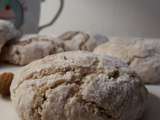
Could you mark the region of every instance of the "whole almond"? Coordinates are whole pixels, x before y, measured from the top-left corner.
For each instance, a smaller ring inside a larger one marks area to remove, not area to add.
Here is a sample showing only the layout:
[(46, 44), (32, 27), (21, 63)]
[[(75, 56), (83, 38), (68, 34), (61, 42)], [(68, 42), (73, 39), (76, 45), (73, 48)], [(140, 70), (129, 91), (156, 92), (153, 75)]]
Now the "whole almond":
[(9, 72), (4, 72), (6, 73), (1, 73), (0, 76), (0, 94), (5, 97), (8, 97), (10, 94), (10, 86), (14, 76), (14, 74)]

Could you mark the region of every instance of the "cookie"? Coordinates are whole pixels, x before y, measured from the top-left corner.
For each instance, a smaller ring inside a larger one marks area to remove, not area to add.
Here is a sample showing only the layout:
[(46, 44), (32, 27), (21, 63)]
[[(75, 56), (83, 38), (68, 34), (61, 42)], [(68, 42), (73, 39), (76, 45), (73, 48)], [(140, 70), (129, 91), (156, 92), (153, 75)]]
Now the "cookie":
[(139, 78), (135, 73), (128, 69), (128, 65), (115, 58), (110, 57), (106, 56), (97, 55), (89, 52), (80, 51), (72, 52), (66, 52), (53, 55), (49, 56), (37, 61), (35, 61), (21, 69), (21, 71), (16, 75), (14, 80), (11, 86), (11, 98), (14, 105), (19, 115), (22, 120), (137, 120), (142, 116), (147, 98), (148, 93), (144, 86), (139, 79)]
[(136, 72), (141, 78), (144, 83), (149, 84), (153, 84), (160, 83), (160, 76), (159, 78), (160, 72), (160, 41), (157, 39), (150, 39), (132, 38), (124, 38), (114, 37), (116, 38), (112, 38), (110, 41), (103, 45), (98, 46), (95, 50), (94, 52), (100, 54), (110, 55), (111, 56), (116, 57), (124, 61), (130, 66), (132, 70), (136, 71)]
[(10, 86), (14, 76), (14, 74), (9, 72), (4, 72), (6, 73), (1, 73), (0, 76), (0, 94), (5, 97), (8, 97), (10, 94)]
[(59, 36), (58, 38), (62, 40), (64, 44), (66, 52), (67, 51), (82, 50), (89, 51), (93, 51), (93, 49), (99, 45), (108, 41), (108, 38), (102, 35), (98, 34), (92, 35), (87, 33), (75, 31), (71, 31), (67, 32)]
[(6, 44), (2, 50), (2, 54), (1, 57), (3, 60), (3, 61), (18, 65), (24, 65), (28, 64), (33, 61), (44, 57), (48, 55), (57, 53), (63, 51), (63, 45), (59, 44), (57, 40), (57, 39), (48, 36), (38, 35), (26, 35), (21, 38), (17, 40), (13, 40), (8, 42), (8, 44)]
[(1, 51), (1, 50), (4, 45), (7, 41), (19, 36), (20, 34), (16, 29), (14, 26), (15, 25), (10, 22), (5, 20), (0, 20), (0, 53)]

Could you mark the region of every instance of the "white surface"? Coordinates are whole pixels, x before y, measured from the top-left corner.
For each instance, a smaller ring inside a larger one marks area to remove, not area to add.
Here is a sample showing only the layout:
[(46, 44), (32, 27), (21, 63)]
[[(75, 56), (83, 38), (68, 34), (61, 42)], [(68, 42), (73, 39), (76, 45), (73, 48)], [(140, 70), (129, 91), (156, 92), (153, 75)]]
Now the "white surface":
[[(64, 0), (65, 2), (64, 9), (60, 17), (53, 26), (43, 31), (43, 32), (48, 33), (55, 34), (70, 30), (79, 30), (90, 31), (94, 33), (96, 32), (105, 34), (111, 36), (130, 36), (153, 37), (160, 37), (160, 9), (159, 4), (160, 6), (160, 0)], [(44, 4), (42, 4), (41, 20), (41, 24), (44, 24), (51, 20), (53, 16), (56, 12), (59, 6), (59, 1), (61, 0), (45, 0)]]
[[(146, 87), (148, 88), (148, 89), (152, 95), (150, 95), (147, 106), (144, 116), (144, 118), (140, 120), (160, 120), (160, 113), (159, 115), (160, 107), (160, 86), (152, 85), (150, 85)], [(1, 98), (0, 99), (0, 120), (19, 120), (17, 116), (16, 112), (13, 107), (10, 101), (9, 100), (5, 100)], [(5, 67), (2, 65), (0, 65), (0, 72), (7, 71), (16, 72), (18, 71), (18, 67), (5, 66)]]

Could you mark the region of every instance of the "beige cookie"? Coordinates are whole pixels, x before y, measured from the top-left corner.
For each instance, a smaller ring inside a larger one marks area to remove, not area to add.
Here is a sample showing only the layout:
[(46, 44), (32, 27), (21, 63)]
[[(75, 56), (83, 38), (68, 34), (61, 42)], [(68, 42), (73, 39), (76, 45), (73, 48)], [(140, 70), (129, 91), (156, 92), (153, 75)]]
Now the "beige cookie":
[(104, 36), (99, 34), (92, 35), (87, 33), (74, 31), (70, 31), (68, 32), (67, 32), (59, 36), (58, 38), (62, 40), (64, 44), (66, 52), (67, 51), (80, 50), (93, 51), (93, 49), (99, 45), (108, 41), (107, 37)]
[(94, 52), (100, 54), (104, 54), (119, 58), (129, 64), (130, 67), (137, 72), (137, 73), (141, 78), (144, 83), (159, 83), (160, 81), (160, 76), (159, 78), (160, 72), (160, 40), (158, 39), (150, 39), (132, 38), (121, 38), (115, 37), (105, 44), (97, 47)]
[(102, 56), (87, 52), (78, 51), (74, 52), (66, 52), (46, 57), (43, 59), (33, 62), (21, 69), (21, 70), (16, 76), (11, 86), (11, 98), (13, 103), (16, 108), (19, 115), (22, 120), (137, 120), (142, 116), (147, 98), (148, 93), (144, 86), (140, 81), (136, 74), (129, 70), (127, 65), (119, 60), (111, 57), (106, 56)]
[(7, 41), (19, 36), (20, 34), (15, 28), (13, 24), (11, 22), (3, 20), (0, 20), (0, 53), (1, 51), (1, 50), (4, 45)]
[(57, 53), (63, 51), (63, 47), (60, 43), (59, 44), (57, 39), (48, 36), (38, 35), (28, 35), (24, 36), (20, 39), (19, 40), (15, 40), (9, 41), (7, 45), (2, 49), (2, 53), (1, 58), (4, 59), (2, 60), (13, 64), (20, 65), (24, 65), (28, 64), (33, 61), (44, 57), (48, 55)]

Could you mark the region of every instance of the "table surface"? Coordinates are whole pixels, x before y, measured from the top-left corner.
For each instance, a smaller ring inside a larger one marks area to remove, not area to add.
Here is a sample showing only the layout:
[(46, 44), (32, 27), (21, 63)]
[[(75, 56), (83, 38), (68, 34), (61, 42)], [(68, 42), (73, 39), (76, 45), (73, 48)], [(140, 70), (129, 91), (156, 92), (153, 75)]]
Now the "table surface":
[[(144, 115), (144, 117), (140, 120), (160, 120), (160, 113), (159, 115), (160, 107), (160, 85), (148, 85), (146, 86), (148, 90), (151, 94), (149, 97), (149, 99), (147, 103), (147, 107), (145, 112)], [(5, 120), (19, 120), (19, 119), (14, 108), (13, 107), (13, 106), (10, 100), (6, 99), (4, 99), (0, 97), (0, 115), (1, 115), (0, 119)], [(0, 65), (0, 72), (12, 72), (14, 73), (18, 71), (19, 69), (19, 67), (6, 65)]]

